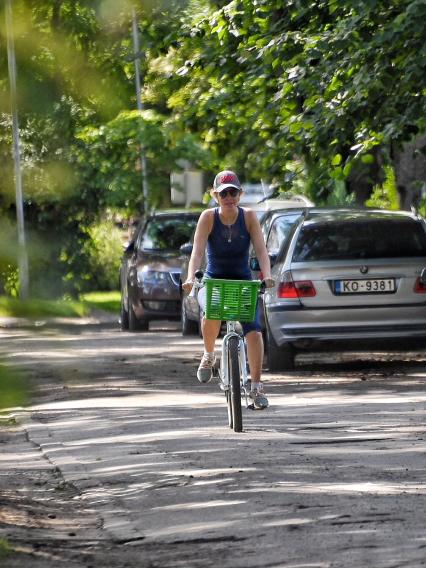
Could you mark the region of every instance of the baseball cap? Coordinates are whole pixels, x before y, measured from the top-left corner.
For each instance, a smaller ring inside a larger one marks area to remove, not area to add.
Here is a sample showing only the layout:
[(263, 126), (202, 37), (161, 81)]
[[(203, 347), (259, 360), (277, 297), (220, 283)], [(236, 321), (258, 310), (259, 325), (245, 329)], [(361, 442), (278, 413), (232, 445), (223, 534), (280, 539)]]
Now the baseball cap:
[(213, 192), (219, 192), (226, 188), (230, 187), (234, 187), (242, 191), (242, 187), (238, 178), (236, 174), (232, 171), (228, 170), (220, 171), (216, 176), (214, 180), (213, 187)]

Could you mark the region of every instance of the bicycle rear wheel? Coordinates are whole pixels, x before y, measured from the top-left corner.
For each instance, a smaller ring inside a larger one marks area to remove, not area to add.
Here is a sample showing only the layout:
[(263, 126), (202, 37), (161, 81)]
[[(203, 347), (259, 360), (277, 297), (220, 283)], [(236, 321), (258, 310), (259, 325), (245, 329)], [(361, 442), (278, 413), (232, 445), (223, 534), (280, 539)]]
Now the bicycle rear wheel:
[(241, 398), (240, 375), (238, 348), (239, 341), (238, 337), (230, 337), (228, 345), (228, 365), (230, 376), (230, 389), (228, 395), (228, 406), (230, 402), (232, 414), (232, 426), (235, 432), (242, 432), (242, 417)]

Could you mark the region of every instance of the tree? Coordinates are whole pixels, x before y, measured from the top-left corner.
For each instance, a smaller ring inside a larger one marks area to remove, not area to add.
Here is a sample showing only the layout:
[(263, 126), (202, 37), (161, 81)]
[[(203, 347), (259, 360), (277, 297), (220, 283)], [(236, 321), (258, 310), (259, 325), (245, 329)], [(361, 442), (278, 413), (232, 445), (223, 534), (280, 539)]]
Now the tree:
[(425, 3), (421, 0), (291, 0), (287, 2), (264, 0), (234, 0), (230, 2), (202, 2), (197, 13), (184, 27), (184, 33), (178, 47), (171, 46), (167, 57), (174, 62), (174, 72), (181, 80), (180, 87), (169, 95), (168, 102), (175, 118), (198, 135), (215, 153), (219, 164), (231, 164), (258, 177), (275, 178), (282, 184), (292, 180), (286, 166), (296, 156), (303, 160), (309, 177), (315, 180), (317, 198), (337, 180), (347, 180), (352, 168), (364, 168), (370, 188), (375, 184), (381, 166), (391, 159), (388, 150), (391, 142), (399, 144), (425, 129)]
[[(37, 294), (79, 290), (87, 284), (88, 260), (84, 253), (90, 233), (89, 228), (110, 206), (137, 212), (141, 204), (140, 174), (137, 170), (136, 144), (145, 145), (152, 158), (150, 173), (153, 190), (151, 201), (157, 205), (169, 196), (168, 175), (176, 160), (190, 154), (193, 159), (203, 155), (190, 136), (181, 135), (157, 113), (145, 121), (129, 111), (136, 107), (133, 77), (133, 50), (131, 38), (131, 4), (123, 1), (110, 4), (97, 0), (89, 2), (84, 0), (23, 0), (14, 2), (19, 86), (19, 103), (24, 170), (25, 214), (32, 242), (37, 244), (31, 252), (32, 292)], [(172, 16), (176, 14), (179, 2), (161, 2), (152, 7), (146, 2), (139, 5), (138, 16), (145, 32), (143, 49), (153, 57), (163, 49), (164, 33), (168, 25), (167, 37), (173, 33)], [(11, 138), (9, 128), (0, 132), (0, 154), (5, 158), (0, 178), (0, 208), (4, 216), (14, 217), (13, 178), (10, 155)], [(0, 65), (2, 71), (0, 109), (3, 124), (8, 126), (7, 81), (6, 62), (2, 58)], [(42, 270), (36, 270), (36, 264), (42, 262)], [(168, 24), (162, 20), (169, 14)], [(5, 20), (0, 12), (0, 22)]]

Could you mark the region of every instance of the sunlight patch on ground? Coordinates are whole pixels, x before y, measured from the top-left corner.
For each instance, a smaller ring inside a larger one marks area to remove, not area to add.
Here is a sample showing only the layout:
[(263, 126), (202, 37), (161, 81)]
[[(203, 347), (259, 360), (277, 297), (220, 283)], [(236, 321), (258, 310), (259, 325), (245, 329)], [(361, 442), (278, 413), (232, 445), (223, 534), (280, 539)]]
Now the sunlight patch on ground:
[[(420, 494), (426, 494), (426, 487), (420, 484), (375, 482), (353, 482), (329, 484), (318, 483), (288, 482), (280, 482), (270, 487), (263, 488), (262, 491), (273, 493), (292, 493), (315, 494), (329, 493), (334, 495), (339, 494), (353, 493), (355, 494), (360, 493), (376, 495)], [(258, 493), (258, 486), (251, 488), (245, 488), (244, 491), (239, 490), (232, 491), (233, 495), (241, 492), (248, 493)]]
[(199, 502), (181, 503), (156, 507), (151, 508), (152, 511), (160, 510), (164, 511), (169, 510), (175, 510), (196, 509), (216, 507), (225, 507), (235, 505), (239, 505), (247, 502), (244, 500), (235, 500), (231, 501), (219, 500), (211, 500), (206, 502), (201, 503)]
[(167, 537), (176, 534), (188, 534), (193, 538), (194, 533), (201, 533), (203, 536), (210, 531), (214, 531), (230, 527), (241, 522), (238, 520), (227, 521), (224, 520), (218, 521), (198, 523), (194, 523), (172, 526), (161, 529), (148, 530), (143, 534), (149, 538)]
[(30, 406), (29, 410), (34, 411), (76, 409), (80, 410), (90, 408), (132, 408), (136, 407), (141, 408), (147, 407), (176, 406), (189, 407), (193, 406), (218, 405), (225, 406), (225, 402), (224, 395), (219, 392), (216, 394), (197, 394), (190, 392), (180, 392), (168, 390), (146, 392), (136, 396), (109, 397), (89, 398), (76, 400), (54, 401), (45, 404)]

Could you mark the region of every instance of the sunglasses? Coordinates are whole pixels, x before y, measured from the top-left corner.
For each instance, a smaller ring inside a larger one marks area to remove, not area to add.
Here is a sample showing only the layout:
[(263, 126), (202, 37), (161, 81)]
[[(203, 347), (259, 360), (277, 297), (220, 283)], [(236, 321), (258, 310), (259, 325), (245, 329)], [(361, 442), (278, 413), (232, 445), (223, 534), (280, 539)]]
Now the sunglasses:
[(228, 189), (223, 189), (222, 191), (218, 192), (218, 196), (222, 199), (227, 197), (228, 195), (229, 194), (231, 198), (234, 198), (238, 196), (240, 192), (239, 188), (233, 187)]

